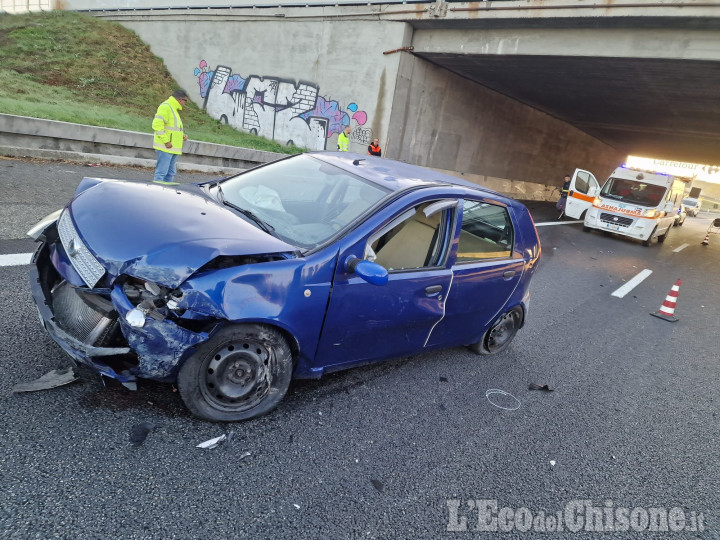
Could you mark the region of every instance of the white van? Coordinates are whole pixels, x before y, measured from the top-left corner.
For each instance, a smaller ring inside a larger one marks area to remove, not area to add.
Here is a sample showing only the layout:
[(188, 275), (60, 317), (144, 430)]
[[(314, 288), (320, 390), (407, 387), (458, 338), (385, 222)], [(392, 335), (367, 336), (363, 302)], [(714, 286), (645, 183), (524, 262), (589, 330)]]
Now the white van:
[(570, 217), (581, 218), (584, 214), (584, 225), (583, 230), (587, 232), (593, 229), (607, 231), (640, 240), (647, 246), (656, 238), (663, 243), (675, 221), (678, 208), (684, 195), (687, 182), (666, 174), (619, 167), (610, 176), (601, 188), (594, 176), (588, 171), (577, 169), (573, 175), (566, 204), (565, 214)]

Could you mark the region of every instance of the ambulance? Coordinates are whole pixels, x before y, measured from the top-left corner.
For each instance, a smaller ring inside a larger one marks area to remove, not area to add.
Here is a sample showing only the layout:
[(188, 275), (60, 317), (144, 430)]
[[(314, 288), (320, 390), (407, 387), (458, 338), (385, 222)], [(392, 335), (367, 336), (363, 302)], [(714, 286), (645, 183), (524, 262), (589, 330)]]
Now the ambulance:
[(574, 172), (570, 186), (566, 204), (565, 214), (569, 217), (584, 218), (583, 231), (588, 232), (594, 229), (605, 231), (639, 240), (648, 247), (655, 238), (661, 243), (667, 238), (670, 229), (675, 222), (678, 209), (685, 194), (688, 181), (667, 174), (641, 170), (623, 166), (614, 170), (602, 187), (590, 172), (578, 169)]

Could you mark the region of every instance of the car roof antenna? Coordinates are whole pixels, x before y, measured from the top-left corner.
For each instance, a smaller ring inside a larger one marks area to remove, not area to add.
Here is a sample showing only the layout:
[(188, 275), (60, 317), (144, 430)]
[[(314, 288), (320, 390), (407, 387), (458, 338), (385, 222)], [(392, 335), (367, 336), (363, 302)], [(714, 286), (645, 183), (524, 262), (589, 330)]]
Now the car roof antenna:
[(356, 159), (353, 161), (353, 165), (357, 166), (360, 165), (360, 162), (365, 160), (363, 159)]

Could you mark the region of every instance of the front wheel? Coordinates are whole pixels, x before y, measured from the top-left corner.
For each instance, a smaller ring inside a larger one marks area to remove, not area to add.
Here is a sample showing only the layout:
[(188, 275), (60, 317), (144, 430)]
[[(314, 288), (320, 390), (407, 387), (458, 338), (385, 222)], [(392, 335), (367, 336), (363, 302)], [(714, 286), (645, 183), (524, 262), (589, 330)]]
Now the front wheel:
[(293, 360), (291, 350), (284, 337), (277, 329), (262, 325), (235, 325), (224, 328), (202, 345), (183, 365), (178, 376), (178, 388), (184, 403), (195, 416), (212, 421), (235, 421), (249, 419), (266, 413), (273, 409), (286, 394), (292, 375)]
[(658, 228), (655, 228), (646, 240), (642, 241), (642, 245), (646, 247), (649, 247), (651, 244), (655, 233), (657, 229)]
[(471, 345), (470, 349), (480, 355), (488, 355), (500, 353), (507, 348), (517, 333), (520, 327), (522, 319), (522, 312), (521, 308), (517, 307), (498, 318), (488, 330), (480, 341)]
[(671, 228), (672, 227), (668, 227), (663, 235), (658, 236), (658, 243), (663, 243), (666, 239), (668, 235)]

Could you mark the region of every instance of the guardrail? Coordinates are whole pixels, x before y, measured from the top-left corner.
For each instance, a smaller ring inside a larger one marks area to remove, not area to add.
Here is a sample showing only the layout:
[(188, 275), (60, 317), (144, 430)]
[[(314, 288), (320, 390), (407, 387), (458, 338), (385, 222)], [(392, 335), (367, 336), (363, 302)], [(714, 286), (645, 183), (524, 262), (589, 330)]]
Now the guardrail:
[[(58, 157), (66, 159), (91, 160), (150, 166), (154, 166), (156, 157), (151, 134), (5, 114), (0, 114), (0, 154), (15, 156), (30, 155), (34, 157)], [(284, 154), (190, 140), (183, 145), (183, 154), (178, 160), (178, 167), (185, 170), (205, 170), (246, 169), (281, 158)]]

